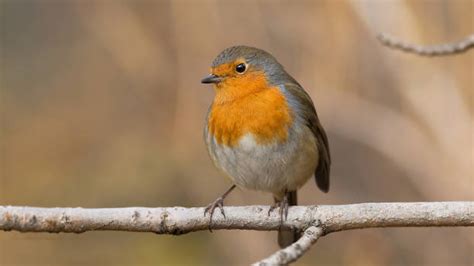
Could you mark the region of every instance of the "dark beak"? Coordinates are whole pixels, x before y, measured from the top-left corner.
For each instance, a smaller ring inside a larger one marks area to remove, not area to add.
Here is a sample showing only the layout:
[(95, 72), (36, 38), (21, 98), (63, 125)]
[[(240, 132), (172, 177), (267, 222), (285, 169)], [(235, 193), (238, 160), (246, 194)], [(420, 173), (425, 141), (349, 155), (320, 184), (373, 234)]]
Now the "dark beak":
[(221, 80), (222, 79), (218, 76), (213, 74), (211, 74), (201, 80), (201, 83), (206, 84), (214, 83), (215, 84), (220, 82)]

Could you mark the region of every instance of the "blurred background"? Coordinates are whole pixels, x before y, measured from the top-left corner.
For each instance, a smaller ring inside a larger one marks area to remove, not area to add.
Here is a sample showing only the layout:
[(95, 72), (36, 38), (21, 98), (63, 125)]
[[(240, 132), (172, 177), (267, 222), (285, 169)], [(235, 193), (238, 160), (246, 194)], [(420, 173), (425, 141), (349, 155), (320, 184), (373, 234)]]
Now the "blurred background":
[[(0, 0), (1, 45), (0, 122), (0, 205), (108, 207), (143, 206), (205, 206), (227, 189), (230, 183), (212, 165), (202, 140), (203, 120), (214, 93), (211, 87), (200, 84), (215, 56), (224, 48), (238, 44), (255, 46), (271, 52), (304, 87), (312, 97), (329, 138), (333, 158), (331, 192), (322, 194), (311, 179), (300, 191), (300, 204), (343, 204), (365, 202), (474, 200), (473, 138), (474, 51), (454, 56), (430, 58), (399, 52), (381, 46), (374, 36), (380, 31), (413, 43), (431, 44), (457, 41), (474, 32), (474, 2), (470, 0), (418, 1), (85, 1)], [(27, 234), (0, 232), (0, 265), (101, 265), (214, 264), (246, 265), (277, 251), (276, 232), (217, 231), (192, 233), (182, 236), (162, 236), (149, 233), (91, 232), (80, 234)], [(474, 230), (470, 228), (406, 228), (360, 230), (332, 234), (323, 238), (297, 265), (473, 265)], [(271, 195), (243, 190), (232, 193), (226, 200), (227, 205), (272, 204)]]

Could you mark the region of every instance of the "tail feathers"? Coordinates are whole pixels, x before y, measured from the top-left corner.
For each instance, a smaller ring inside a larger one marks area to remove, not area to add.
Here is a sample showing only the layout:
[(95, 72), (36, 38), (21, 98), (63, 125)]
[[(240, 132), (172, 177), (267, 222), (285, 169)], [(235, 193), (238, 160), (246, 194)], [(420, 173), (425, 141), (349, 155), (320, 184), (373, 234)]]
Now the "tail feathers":
[(280, 247), (281, 248), (285, 248), (297, 241), (301, 236), (301, 233), (296, 230), (280, 230), (278, 233), (278, 243)]
[[(301, 237), (301, 232), (297, 231), (299, 230), (294, 230), (282, 229), (278, 231), (278, 243), (281, 248), (284, 248), (290, 245), (295, 242)], [(293, 206), (297, 205), (297, 191), (287, 192), (286, 196), (288, 200), (288, 206)]]

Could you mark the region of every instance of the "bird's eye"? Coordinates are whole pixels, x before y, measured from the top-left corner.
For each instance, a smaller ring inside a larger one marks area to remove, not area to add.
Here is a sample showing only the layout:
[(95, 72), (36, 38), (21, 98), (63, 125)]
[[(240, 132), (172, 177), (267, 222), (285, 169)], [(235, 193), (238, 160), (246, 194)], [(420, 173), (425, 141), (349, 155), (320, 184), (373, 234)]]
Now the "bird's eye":
[(246, 70), (246, 65), (243, 63), (241, 63), (237, 65), (235, 69), (237, 73), (240, 73), (241, 74), (245, 72)]

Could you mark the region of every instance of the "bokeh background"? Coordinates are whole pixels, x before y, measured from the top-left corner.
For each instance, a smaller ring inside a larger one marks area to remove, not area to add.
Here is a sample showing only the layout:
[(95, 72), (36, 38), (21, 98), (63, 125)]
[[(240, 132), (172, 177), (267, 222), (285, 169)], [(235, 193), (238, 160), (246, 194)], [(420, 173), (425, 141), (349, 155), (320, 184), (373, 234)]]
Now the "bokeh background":
[[(0, 160), (0, 205), (108, 207), (141, 206), (206, 206), (230, 185), (212, 165), (202, 140), (203, 121), (214, 92), (210, 86), (200, 85), (200, 79), (207, 74), (211, 61), (223, 48), (238, 44), (256, 46), (271, 52), (306, 89), (314, 100), (321, 120), (328, 134), (333, 158), (331, 191), (327, 194), (320, 193), (311, 179), (300, 191), (300, 204), (344, 204), (361, 202), (474, 200), (473, 137), (474, 51), (454, 56), (430, 58), (399, 52), (381, 46), (375, 38), (377, 32), (386, 32), (409, 42), (428, 44), (456, 41), (474, 32), (474, 2), (470, 0), (416, 1), (86, 1), (0, 0), (1, 45)], [(119, 265), (216, 264), (245, 265), (264, 257), (277, 249), (276, 232), (217, 231), (194, 233), (182, 236), (160, 236), (149, 233), (93, 232), (82, 234), (27, 234), (0, 232), (0, 265)], [(408, 228), (358, 230), (325, 236), (297, 265), (473, 265), (474, 230), (469, 228)], [(271, 204), (271, 195), (249, 191), (235, 191), (226, 201), (227, 205)]]

